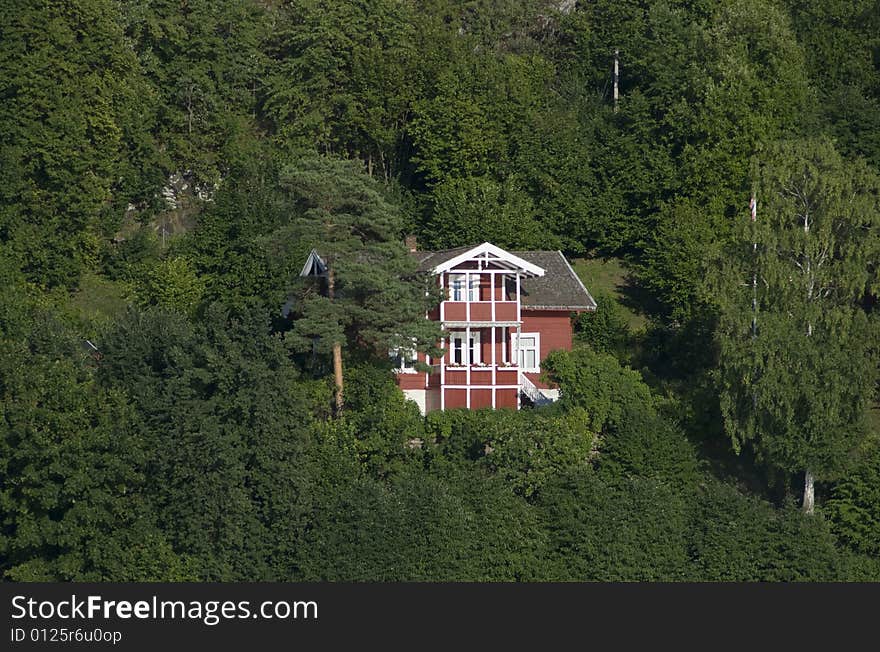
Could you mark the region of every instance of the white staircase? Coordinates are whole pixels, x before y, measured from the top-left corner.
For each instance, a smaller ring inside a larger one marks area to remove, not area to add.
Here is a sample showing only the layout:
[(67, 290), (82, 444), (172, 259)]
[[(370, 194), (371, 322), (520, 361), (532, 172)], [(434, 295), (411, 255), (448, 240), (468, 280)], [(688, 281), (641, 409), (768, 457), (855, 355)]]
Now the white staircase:
[(531, 401), (533, 405), (537, 407), (551, 403), (555, 400), (547, 395), (522, 373), (519, 374), (521, 393)]

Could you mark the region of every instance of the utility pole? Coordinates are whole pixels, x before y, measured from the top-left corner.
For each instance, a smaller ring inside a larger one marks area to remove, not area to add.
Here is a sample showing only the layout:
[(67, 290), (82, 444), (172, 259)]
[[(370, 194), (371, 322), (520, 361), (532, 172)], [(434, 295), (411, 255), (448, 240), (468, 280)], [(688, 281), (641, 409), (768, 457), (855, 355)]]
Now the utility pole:
[(618, 109), (619, 83), (619, 49), (615, 48), (614, 52), (613, 67), (613, 109), (616, 113)]

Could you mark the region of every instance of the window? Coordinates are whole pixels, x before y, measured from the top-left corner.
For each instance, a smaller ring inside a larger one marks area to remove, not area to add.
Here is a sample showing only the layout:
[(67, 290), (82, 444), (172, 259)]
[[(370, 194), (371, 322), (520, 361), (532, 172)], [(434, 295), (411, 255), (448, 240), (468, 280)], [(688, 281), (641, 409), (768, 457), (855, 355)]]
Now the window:
[(450, 365), (462, 366), (470, 364), (476, 364), (480, 362), (480, 336), (479, 332), (472, 332), (468, 341), (465, 332), (454, 332), (450, 334)]
[(519, 365), (523, 371), (532, 372), (540, 372), (540, 333), (520, 333), (518, 337), (515, 333), (511, 335), (512, 346), (514, 351), (518, 350), (518, 359)]
[(418, 359), (417, 349), (414, 348), (410, 349), (397, 349), (389, 351), (389, 356), (395, 363), (395, 368), (398, 373), (412, 374), (417, 373), (415, 366)]
[(479, 275), (475, 274), (471, 275), (470, 280), (470, 288), (467, 287), (467, 276), (464, 274), (449, 274), (450, 301), (477, 301), (479, 298), (479, 288), (480, 280)]

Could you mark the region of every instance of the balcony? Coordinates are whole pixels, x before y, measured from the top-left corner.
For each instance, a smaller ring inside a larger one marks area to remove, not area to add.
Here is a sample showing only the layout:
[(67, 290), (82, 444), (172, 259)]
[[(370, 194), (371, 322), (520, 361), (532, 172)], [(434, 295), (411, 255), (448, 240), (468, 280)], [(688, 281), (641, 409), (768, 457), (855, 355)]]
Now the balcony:
[(519, 321), (518, 303), (514, 301), (444, 301), (441, 305), (440, 321), (447, 322), (472, 323), (481, 324), (504, 323), (514, 323)]
[[(467, 385), (474, 386), (492, 386), (493, 373), (492, 375), (493, 366), (489, 364), (477, 364), (469, 366), (470, 380), (468, 384), (468, 366), (446, 365), (444, 371), (444, 385), (463, 386)], [(504, 364), (496, 364), (495, 368), (495, 386), (519, 386), (519, 369), (516, 365)], [(432, 371), (428, 377), (428, 387), (439, 387), (441, 383), (440, 365), (432, 365)]]

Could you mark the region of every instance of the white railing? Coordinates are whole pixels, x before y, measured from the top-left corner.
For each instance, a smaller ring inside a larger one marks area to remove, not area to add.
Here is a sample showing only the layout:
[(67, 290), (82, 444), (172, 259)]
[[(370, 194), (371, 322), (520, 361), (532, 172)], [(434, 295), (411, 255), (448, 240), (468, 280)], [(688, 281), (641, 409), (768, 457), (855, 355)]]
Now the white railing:
[(553, 400), (542, 392), (525, 374), (520, 374), (520, 384), (522, 392), (535, 406), (541, 406), (553, 402)]

